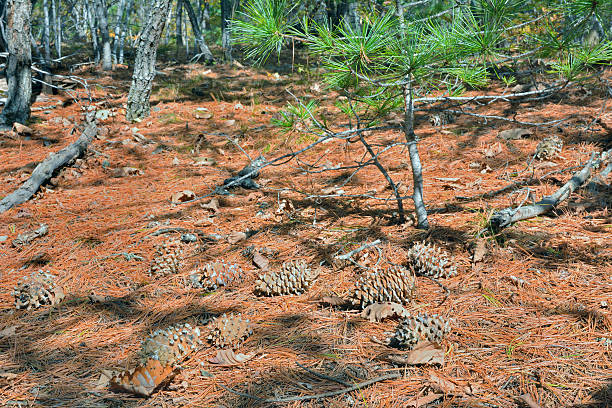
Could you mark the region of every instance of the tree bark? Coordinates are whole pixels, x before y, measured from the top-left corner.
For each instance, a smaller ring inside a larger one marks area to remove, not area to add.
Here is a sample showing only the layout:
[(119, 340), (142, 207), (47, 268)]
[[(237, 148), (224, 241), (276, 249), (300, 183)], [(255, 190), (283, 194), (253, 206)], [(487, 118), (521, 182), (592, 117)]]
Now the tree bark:
[(49, 180), (57, 169), (64, 166), (72, 160), (82, 155), (85, 150), (97, 133), (97, 127), (93, 122), (89, 122), (82, 134), (75, 142), (56, 153), (52, 154), (39, 164), (37, 165), (29, 179), (23, 185), (0, 201), (0, 214), (1, 214), (13, 207), (21, 204), (29, 200), (38, 190), (42, 184)]
[(206, 64), (210, 64), (214, 63), (214, 58), (211, 52), (206, 43), (198, 21), (197, 16), (189, 0), (183, 0), (183, 3), (189, 17), (191, 25), (195, 35), (196, 41), (199, 45), (200, 51), (203, 56)]
[(115, 26), (113, 41), (113, 52), (112, 54), (113, 62), (116, 63), (118, 62), (118, 53), (119, 45), (121, 34), (122, 29), (123, 17), (126, 11), (126, 0), (120, 0), (118, 8), (116, 21)]
[(61, 7), (60, 1), (52, 0), (52, 6), (54, 17), (54, 25), (55, 45), (58, 59), (62, 57), (62, 49), (61, 45), (62, 37), (61, 15), (60, 11)]
[(183, 46), (182, 27), (183, 23), (182, 18), (183, 13), (182, 10), (183, 0), (177, 0), (176, 10), (175, 33), (175, 39), (177, 47), (177, 56), (179, 49)]
[(95, 0), (95, 6), (99, 30), (102, 42), (102, 66), (103, 70), (112, 70), (112, 60), (110, 38), (108, 26), (107, 9), (105, 0)]
[(8, 90), (7, 102), (0, 116), (0, 123), (10, 127), (14, 122), (25, 124), (30, 116), (30, 109), (32, 90), (32, 75), (31, 66), (32, 62), (30, 36), (31, 2), (27, 0), (7, 0), (7, 44), (9, 52), (6, 71)]
[(134, 0), (128, 0), (122, 20), (119, 38), (119, 51), (117, 59), (119, 64), (123, 64), (124, 60), (124, 48), (125, 36), (127, 32), (127, 25), (129, 21), (133, 6)]
[(155, 68), (157, 49), (169, 11), (170, 0), (154, 0), (150, 6), (147, 22), (143, 27), (139, 35), (136, 47), (137, 51), (132, 82), (128, 96), (127, 109), (127, 119), (131, 121), (137, 121), (149, 115), (150, 111), (150, 104), (149, 100), (152, 87), (153, 80), (155, 76)]
[(409, 81), (404, 87), (403, 91), (405, 104), (404, 133), (406, 141), (408, 145), (409, 156), (411, 161), (413, 180), (413, 200), (417, 217), (417, 228), (428, 229), (429, 225), (427, 217), (427, 211), (424, 204), (423, 195), (423, 184), (422, 167), (417, 146), (417, 138), (414, 132), (414, 109), (412, 85)]
[(86, 9), (87, 13), (87, 17), (90, 28), (92, 40), (92, 44), (94, 55), (94, 60), (97, 64), (100, 60), (100, 49), (98, 39), (98, 31), (97, 20), (95, 16), (95, 6), (92, 2), (96, 0), (87, 0), (87, 7)]
[(43, 0), (42, 6), (43, 8), (43, 41), (45, 60), (45, 65), (50, 65), (51, 60), (50, 41), (50, 28), (49, 7), (48, 0)]
[(222, 31), (222, 46), (224, 53), (224, 57), (226, 61), (231, 62), (232, 60), (232, 46), (230, 28), (230, 22), (234, 15), (235, 10), (239, 7), (239, 0), (221, 0), (221, 9)]

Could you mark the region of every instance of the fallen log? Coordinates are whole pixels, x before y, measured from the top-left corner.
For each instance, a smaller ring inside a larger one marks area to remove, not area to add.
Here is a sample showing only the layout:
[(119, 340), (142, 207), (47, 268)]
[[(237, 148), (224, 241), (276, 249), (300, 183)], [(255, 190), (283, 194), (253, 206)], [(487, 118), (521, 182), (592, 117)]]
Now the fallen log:
[[(492, 231), (497, 232), (506, 227), (518, 221), (532, 218), (543, 214), (553, 209), (566, 199), (576, 190), (581, 187), (590, 179), (593, 172), (602, 166), (607, 165), (610, 161), (612, 154), (612, 149), (602, 153), (593, 153), (590, 159), (584, 167), (573, 175), (571, 179), (555, 192), (551, 195), (543, 198), (539, 201), (532, 205), (524, 206), (520, 206), (517, 208), (505, 208), (493, 214), (489, 222), (489, 226)], [(602, 174), (608, 175), (605, 168)]]
[(27, 201), (37, 192), (41, 185), (50, 179), (55, 171), (64, 166), (72, 160), (82, 155), (91, 141), (97, 135), (97, 128), (93, 120), (88, 122), (82, 134), (74, 143), (55, 153), (51, 154), (34, 169), (31, 176), (25, 181), (23, 185), (0, 201), (0, 214), (10, 209)]

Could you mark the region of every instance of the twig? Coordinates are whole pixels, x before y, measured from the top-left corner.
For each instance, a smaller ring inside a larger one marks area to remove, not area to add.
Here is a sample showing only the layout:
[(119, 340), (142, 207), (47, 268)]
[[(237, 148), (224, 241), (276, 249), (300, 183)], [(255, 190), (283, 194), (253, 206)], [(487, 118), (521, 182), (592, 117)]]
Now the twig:
[(309, 373), (317, 377), (331, 381), (338, 383), (347, 387), (351, 387), (351, 384), (337, 378), (325, 375), (326, 374), (319, 373), (306, 367), (302, 365), (298, 362), (296, 362), (296, 365), (304, 370)]
[(347, 260), (357, 253), (368, 248), (381, 244), (382, 240), (378, 239), (374, 241), (373, 242), (364, 244), (358, 248), (349, 252), (345, 254), (336, 256), (335, 258), (341, 260)]
[(243, 393), (232, 389), (221, 384), (218, 384), (220, 387), (234, 394), (256, 400), (263, 403), (279, 403), (295, 401), (304, 401), (316, 399), (326, 398), (354, 391), (381, 381), (400, 378), (402, 375), (398, 373), (393, 373), (371, 379), (340, 390), (332, 391), (324, 393), (310, 395), (271, 399), (264, 399), (247, 393)]

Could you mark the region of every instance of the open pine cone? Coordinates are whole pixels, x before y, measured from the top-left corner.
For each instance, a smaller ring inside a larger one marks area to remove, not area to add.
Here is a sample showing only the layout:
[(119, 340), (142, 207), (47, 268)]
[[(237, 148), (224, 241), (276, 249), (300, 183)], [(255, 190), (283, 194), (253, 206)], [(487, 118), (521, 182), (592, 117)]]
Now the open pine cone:
[(551, 136), (544, 139), (537, 144), (535, 156), (538, 160), (549, 160), (558, 155), (562, 151), (563, 145), (563, 141), (557, 136)]
[(411, 316), (403, 320), (396, 329), (395, 335), (391, 340), (391, 344), (399, 348), (412, 349), (420, 340), (427, 340), (432, 343), (440, 343), (443, 339), (450, 331), (450, 325), (448, 321), (440, 316), (434, 315), (420, 314), (415, 316)]
[(373, 303), (392, 302), (403, 304), (407, 304), (413, 297), (415, 285), (415, 280), (413, 275), (405, 268), (396, 266), (389, 266), (384, 269), (372, 272), (368, 272), (357, 281), (355, 290), (352, 296), (352, 302), (359, 305), (363, 308)]
[(43, 305), (53, 305), (57, 304), (63, 300), (65, 296), (62, 288), (56, 285), (54, 281), (55, 277), (49, 273), (41, 270), (21, 279), (12, 293), (15, 298), (15, 305), (17, 309), (36, 309)]
[(208, 337), (207, 337), (215, 347), (222, 348), (236, 348), (247, 338), (253, 333), (249, 319), (243, 319), (240, 314), (236, 315), (231, 314), (228, 316), (225, 314), (215, 319), (212, 323), (212, 329)]
[(176, 240), (169, 240), (156, 246), (155, 256), (152, 262), (149, 272), (153, 276), (164, 276), (174, 274), (179, 271), (182, 261), (183, 250), (180, 241)]
[(177, 365), (191, 353), (198, 349), (202, 344), (199, 328), (186, 324), (175, 326), (172, 326), (164, 330), (158, 330), (153, 333), (144, 341), (140, 352), (141, 358), (140, 364), (134, 368), (120, 372), (110, 379), (111, 387), (141, 395), (148, 396), (162, 383), (168, 378), (174, 375)]
[(192, 287), (201, 288), (208, 291), (212, 291), (217, 289), (220, 287), (229, 285), (232, 281), (242, 278), (242, 269), (237, 264), (228, 264), (223, 261), (217, 261), (219, 262), (208, 263), (192, 272), (189, 277), (189, 282)]
[(278, 272), (264, 274), (259, 276), (259, 278), (255, 283), (255, 293), (268, 296), (284, 295), (293, 294), (298, 295), (307, 291), (318, 276), (318, 273), (312, 271), (308, 266), (304, 260), (299, 260), (284, 263)]
[(457, 273), (457, 269), (452, 258), (444, 251), (429, 243), (416, 243), (408, 252), (409, 262), (414, 269), (416, 274), (427, 276), (437, 279), (455, 276)]

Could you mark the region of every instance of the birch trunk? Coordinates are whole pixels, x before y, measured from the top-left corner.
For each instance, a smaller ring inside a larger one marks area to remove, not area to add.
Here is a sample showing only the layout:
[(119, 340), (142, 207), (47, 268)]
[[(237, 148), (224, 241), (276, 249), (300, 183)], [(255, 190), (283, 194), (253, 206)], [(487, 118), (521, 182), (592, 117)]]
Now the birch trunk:
[(107, 8), (105, 0), (95, 0), (95, 7), (97, 18), (102, 44), (102, 66), (103, 70), (112, 70), (112, 63), (111, 48), (109, 31), (108, 27)]

